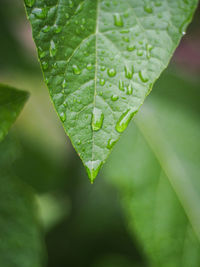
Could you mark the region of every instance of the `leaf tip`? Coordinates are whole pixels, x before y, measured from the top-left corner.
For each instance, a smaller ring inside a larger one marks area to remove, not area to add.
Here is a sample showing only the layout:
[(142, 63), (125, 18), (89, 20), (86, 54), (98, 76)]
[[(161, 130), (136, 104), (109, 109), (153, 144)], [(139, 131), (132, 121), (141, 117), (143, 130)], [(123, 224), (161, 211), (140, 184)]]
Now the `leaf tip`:
[(96, 161), (87, 161), (85, 164), (86, 169), (90, 180), (92, 185), (102, 165), (102, 161), (98, 160), (94, 160)]

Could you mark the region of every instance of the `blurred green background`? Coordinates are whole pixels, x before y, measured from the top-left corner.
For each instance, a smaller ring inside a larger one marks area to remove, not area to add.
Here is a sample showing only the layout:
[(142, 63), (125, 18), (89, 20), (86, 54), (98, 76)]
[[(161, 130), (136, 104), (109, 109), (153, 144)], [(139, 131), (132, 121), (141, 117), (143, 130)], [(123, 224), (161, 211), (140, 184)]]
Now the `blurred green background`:
[[(156, 83), (152, 92), (136, 117), (113, 150), (108, 160), (93, 185), (90, 184), (83, 166), (64, 131), (51, 103), (43, 80), (32, 39), (30, 26), (26, 18), (22, 0), (1, 0), (0, 17), (0, 82), (29, 91), (32, 95), (7, 138), (0, 145), (0, 158), (1, 176), (11, 177), (15, 176), (33, 191), (37, 202), (36, 214), (39, 218), (41, 227), (41, 245), (44, 240), (43, 264), (35, 263), (24, 266), (72, 267), (122, 267), (139, 266), (196, 267), (200, 266), (200, 118), (200, 23), (198, 9), (194, 19), (176, 52), (168, 68)], [(26, 239), (21, 228), (19, 235), (25, 247), (33, 239)], [(5, 261), (1, 267), (18, 266)], [(10, 223), (8, 231), (15, 233), (16, 229)], [(5, 192), (0, 198), (2, 204), (6, 197)], [(2, 191), (5, 182), (0, 177)], [(0, 217), (5, 215), (0, 207)], [(13, 257), (11, 248), (8, 257)], [(0, 250), (0, 264), (2, 255)]]

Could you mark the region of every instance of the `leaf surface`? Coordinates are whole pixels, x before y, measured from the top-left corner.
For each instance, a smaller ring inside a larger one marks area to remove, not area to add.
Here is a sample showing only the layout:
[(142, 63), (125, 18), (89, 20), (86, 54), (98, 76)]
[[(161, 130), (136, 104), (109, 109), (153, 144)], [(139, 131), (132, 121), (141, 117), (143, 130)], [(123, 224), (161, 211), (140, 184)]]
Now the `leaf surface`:
[[(112, 157), (108, 168), (106, 168), (108, 177), (117, 187), (121, 195), (121, 199), (130, 231), (135, 235), (136, 234), (149, 260), (149, 266), (179, 267), (198, 267), (200, 263), (200, 185), (199, 178), (200, 168), (199, 164), (200, 160), (200, 147), (199, 142), (200, 134), (199, 116), (200, 112), (199, 105), (199, 83), (192, 83), (181, 79), (171, 74), (165, 74), (156, 87), (159, 90), (153, 92), (151, 96), (143, 107), (140, 114), (122, 139)], [(117, 156), (120, 150), (120, 158)]]
[(15, 121), (24, 105), (27, 100), (29, 95), (27, 92), (14, 89), (14, 88), (4, 85), (0, 84), (0, 142), (4, 138), (11, 126)]
[(175, 1), (167, 0), (149, 0), (145, 1), (139, 0), (66, 0), (25, 0), (28, 16), (32, 26), (33, 34), (41, 64), (52, 101), (65, 129), (87, 170), (89, 176), (92, 182), (108, 156), (112, 148), (135, 114), (152, 88), (153, 84), (168, 63), (191, 18), (197, 4), (197, 0), (179, 0)]

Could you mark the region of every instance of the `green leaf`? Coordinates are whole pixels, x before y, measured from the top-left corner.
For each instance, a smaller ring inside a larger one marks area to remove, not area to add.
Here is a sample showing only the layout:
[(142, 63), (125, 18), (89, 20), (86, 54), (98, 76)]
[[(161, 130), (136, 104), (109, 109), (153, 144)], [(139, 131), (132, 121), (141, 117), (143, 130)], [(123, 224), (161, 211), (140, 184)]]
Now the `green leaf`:
[(197, 5), (198, 0), (179, 0), (175, 1), (167, 0), (149, 0), (145, 1), (137, 0), (103, 0), (25, 0), (28, 16), (32, 26), (33, 34), (41, 64), (52, 101), (65, 129), (87, 170), (89, 176), (92, 182), (105, 161), (114, 145), (151, 90), (153, 84), (167, 65), (187, 26)]
[(198, 267), (200, 263), (200, 183), (199, 179), (200, 167), (200, 146), (199, 142), (200, 134), (199, 113), (200, 115), (199, 102), (199, 83), (192, 83), (169, 74), (164, 74), (157, 86), (158, 90), (153, 92), (137, 117), (134, 125), (132, 124), (124, 137), (119, 143), (107, 169), (107, 175), (117, 187), (121, 194), (121, 199), (127, 218), (129, 228), (133, 236), (136, 234), (149, 260), (149, 266), (178, 267)]
[(14, 89), (14, 88), (4, 85), (0, 84), (0, 142), (4, 138), (10, 128), (15, 121), (23, 107), (28, 98), (29, 94), (27, 92)]
[(43, 266), (44, 246), (41, 234), (41, 231), (38, 219), (37, 212), (38, 212), (35, 198), (31, 190), (14, 177), (8, 175), (4, 175), (1, 171), (0, 180), (1, 185), (0, 190), (0, 258), (0, 266), (9, 267), (15, 266), (18, 267), (38, 267)]

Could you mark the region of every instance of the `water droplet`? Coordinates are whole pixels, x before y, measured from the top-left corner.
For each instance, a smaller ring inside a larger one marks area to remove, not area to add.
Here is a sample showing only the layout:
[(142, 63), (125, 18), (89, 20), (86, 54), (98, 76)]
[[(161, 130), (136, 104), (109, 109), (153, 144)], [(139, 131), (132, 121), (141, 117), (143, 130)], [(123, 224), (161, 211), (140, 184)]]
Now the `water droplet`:
[(77, 14), (82, 11), (84, 3), (85, 2), (81, 2), (78, 6), (74, 13), (75, 14)]
[(93, 68), (92, 64), (90, 63), (87, 64), (87, 69), (90, 70)]
[(111, 138), (108, 140), (107, 147), (108, 149), (112, 149), (115, 144), (115, 143), (118, 141)]
[(124, 91), (124, 83), (121, 79), (119, 82), (119, 90)]
[(77, 65), (73, 65), (72, 67), (73, 71), (73, 73), (77, 75), (81, 74), (81, 71)]
[(105, 85), (105, 81), (102, 77), (99, 82), (99, 83), (101, 86)]
[(143, 56), (143, 52), (144, 54), (143, 50), (139, 49), (137, 51), (137, 55), (139, 56)]
[(32, 12), (37, 18), (42, 19), (46, 18), (47, 14), (47, 8), (34, 8), (34, 10)]
[(69, 7), (72, 8), (73, 8), (74, 4), (72, 0), (69, 0)]
[(127, 95), (131, 95), (133, 91), (133, 87), (131, 83), (130, 82), (126, 89), (126, 93)]
[(120, 133), (124, 131), (127, 127), (130, 121), (136, 113), (136, 111), (131, 109), (127, 109), (121, 116), (118, 121), (116, 125), (116, 130)]
[(113, 68), (110, 69), (109, 68), (107, 72), (110, 77), (114, 77), (116, 74), (116, 70)]
[(81, 22), (82, 20), (82, 24), (85, 24), (86, 23), (86, 19), (84, 18), (82, 18)]
[(35, 0), (25, 0), (25, 2), (26, 6), (30, 7), (34, 7), (33, 6), (35, 2)]
[(153, 48), (153, 46), (149, 44), (147, 44), (146, 47), (146, 53), (147, 59), (150, 59), (151, 55), (151, 51)]
[(51, 40), (50, 43), (50, 47), (49, 52), (50, 50), (50, 56), (53, 57), (56, 55), (57, 51), (56, 45), (55, 44), (53, 40)]
[(105, 71), (106, 67), (105, 66), (101, 66), (100, 70), (103, 71)]
[(62, 122), (65, 122), (66, 118), (66, 114), (63, 112), (62, 112), (58, 115), (60, 115), (60, 118)]
[(70, 19), (68, 18), (70, 17), (68, 13), (66, 13), (65, 16), (66, 19)]
[(48, 63), (44, 61), (43, 60), (42, 65), (43, 70), (47, 70), (48, 68)]
[(92, 123), (92, 127), (93, 131), (97, 131), (101, 129), (103, 122), (104, 116), (101, 110), (97, 108), (94, 108), (93, 110)]
[(44, 58), (46, 54), (45, 51), (43, 51), (41, 47), (38, 47), (38, 53), (40, 58)]
[(143, 71), (139, 71), (139, 76), (142, 82), (146, 83), (146, 81), (147, 83), (149, 79), (148, 78), (145, 72)]
[(82, 25), (80, 25), (81, 30), (84, 31), (85, 29), (86, 28)]
[(63, 88), (66, 88), (67, 87), (67, 83), (65, 79), (64, 78), (62, 85)]
[(87, 161), (85, 164), (88, 175), (90, 178), (92, 184), (94, 180), (98, 173), (100, 168), (101, 168), (102, 162), (100, 160), (96, 160), (94, 161)]
[(122, 37), (123, 41), (128, 43), (130, 41), (129, 37), (126, 37), (124, 36)]
[(48, 25), (44, 26), (45, 27), (41, 30), (45, 33), (46, 33), (50, 31), (50, 27), (51, 26)]
[(56, 25), (54, 25), (54, 32), (56, 33), (60, 33), (62, 29), (62, 26)]
[(114, 14), (114, 25), (120, 27), (124, 26), (123, 25), (123, 21), (122, 17), (119, 13), (115, 13), (117, 14)]
[(48, 78), (45, 78), (45, 83), (48, 85), (50, 81), (49, 80)]
[(79, 139), (77, 142), (78, 146), (79, 145), (81, 144), (81, 140)]
[(111, 100), (113, 101), (117, 101), (119, 98), (119, 96), (115, 94), (111, 96)]
[(130, 45), (128, 46), (127, 47), (127, 51), (131, 52), (131, 51), (135, 50), (136, 46), (135, 48), (135, 45)]
[(144, 5), (144, 11), (148, 13), (152, 13), (153, 11), (152, 7), (150, 5), (146, 5), (145, 7)]
[(124, 67), (125, 71), (125, 77), (129, 79), (131, 79), (133, 77), (134, 69), (132, 64), (131, 69), (130, 69), (126, 66)]

